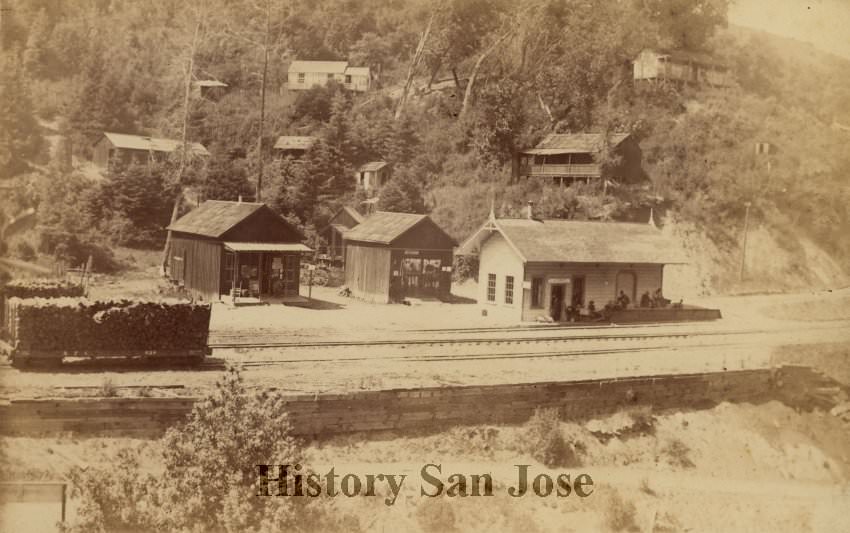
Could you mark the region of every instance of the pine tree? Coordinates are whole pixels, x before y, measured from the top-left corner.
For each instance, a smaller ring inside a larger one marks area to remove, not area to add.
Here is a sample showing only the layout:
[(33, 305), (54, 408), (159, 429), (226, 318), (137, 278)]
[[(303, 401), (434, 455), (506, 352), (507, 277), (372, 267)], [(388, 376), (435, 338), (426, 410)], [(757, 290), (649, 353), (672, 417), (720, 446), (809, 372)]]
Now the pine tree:
[(378, 205), (378, 209), (384, 211), (408, 213), (425, 213), (426, 209), (424, 199), (420, 185), (412, 174), (404, 169), (401, 169), (387, 185), (381, 190)]

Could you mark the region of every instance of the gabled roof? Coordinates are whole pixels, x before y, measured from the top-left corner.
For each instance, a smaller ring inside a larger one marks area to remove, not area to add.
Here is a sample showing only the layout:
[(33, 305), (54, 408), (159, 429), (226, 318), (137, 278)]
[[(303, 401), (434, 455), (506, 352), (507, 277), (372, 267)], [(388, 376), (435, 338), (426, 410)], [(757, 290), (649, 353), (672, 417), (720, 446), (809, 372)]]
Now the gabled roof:
[(600, 263), (636, 263), (669, 264), (686, 262), (682, 251), (651, 224), (563, 220), (515, 219), (491, 219), (462, 244), (459, 254), (470, 254), (482, 246), (493, 233), (500, 233), (521, 259), (527, 263), (549, 262)]
[(295, 60), (290, 63), (288, 72), (302, 72), (344, 74), (348, 64), (347, 61), (317, 61)]
[(337, 214), (343, 211), (353, 218), (358, 224), (362, 223), (364, 219), (364, 216), (360, 214), (357, 210), (352, 207), (348, 206), (344, 206), (331, 218), (335, 218)]
[(198, 207), (185, 215), (167, 228), (169, 230), (215, 238), (219, 237), (248, 217), (266, 205), (262, 203), (207, 200)]
[[(182, 144), (181, 141), (176, 140), (135, 135), (104, 132), (104, 136), (108, 139), (111, 144), (117, 148), (164, 152), (172, 152), (180, 148)], [(193, 154), (206, 156), (210, 155), (204, 146), (199, 143), (189, 143), (189, 149)]]
[(358, 172), (372, 171), (376, 171), (386, 167), (388, 163), (381, 161), (377, 161), (373, 162), (368, 162), (359, 167)]
[(421, 222), (430, 218), (426, 215), (422, 214), (399, 213), (378, 211), (371, 215), (358, 225), (345, 233), (345, 240), (389, 244)]
[[(603, 148), (604, 142), (604, 135), (600, 133), (577, 133), (573, 134), (548, 134), (535, 148), (523, 151), (524, 154), (572, 154), (597, 153)], [(630, 135), (623, 133), (609, 135), (609, 141), (612, 147), (616, 147), (626, 139)]]
[(317, 138), (312, 136), (279, 136), (274, 146), (274, 149), (285, 150), (307, 150), (315, 144)]

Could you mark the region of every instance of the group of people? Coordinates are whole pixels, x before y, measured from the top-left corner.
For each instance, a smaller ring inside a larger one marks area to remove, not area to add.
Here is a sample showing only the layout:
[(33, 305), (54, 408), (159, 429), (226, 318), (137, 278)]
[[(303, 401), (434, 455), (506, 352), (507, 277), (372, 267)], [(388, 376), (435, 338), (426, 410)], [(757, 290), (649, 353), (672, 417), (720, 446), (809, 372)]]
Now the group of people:
[[(589, 301), (587, 306), (583, 306), (580, 301), (573, 301), (571, 305), (565, 306), (563, 310), (563, 320), (572, 322), (583, 321), (603, 321), (609, 319), (613, 312), (620, 310), (628, 309), (631, 303), (631, 299), (625, 292), (621, 290), (615, 300), (608, 302), (602, 310), (597, 310), (594, 300)], [(657, 288), (652, 295), (648, 290), (641, 297), (637, 307), (644, 308), (665, 308), (671, 305), (671, 300), (664, 298), (661, 288)], [(673, 304), (673, 307), (681, 306), (681, 302), (678, 304)]]
[(671, 302), (671, 300), (664, 298), (661, 290), (659, 287), (651, 296), (648, 290), (641, 296), (639, 308), (666, 308)]

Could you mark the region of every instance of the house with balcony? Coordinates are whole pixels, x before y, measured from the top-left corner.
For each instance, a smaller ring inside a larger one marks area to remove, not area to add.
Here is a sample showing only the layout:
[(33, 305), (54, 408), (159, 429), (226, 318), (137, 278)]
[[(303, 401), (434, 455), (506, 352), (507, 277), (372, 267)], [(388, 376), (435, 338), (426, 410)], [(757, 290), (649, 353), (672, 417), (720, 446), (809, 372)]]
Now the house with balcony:
[[(635, 183), (641, 181), (645, 175), (641, 166), (642, 154), (637, 141), (629, 134), (622, 133), (612, 134), (607, 137), (600, 133), (574, 133), (570, 134), (549, 134), (533, 148), (522, 151), (517, 154), (513, 165), (515, 178), (540, 179), (556, 185), (567, 186), (577, 182), (590, 183), (600, 180), (613, 181), (620, 183)], [(606, 151), (611, 155), (607, 158), (603, 158)], [(602, 159), (608, 159), (607, 163)]]
[(311, 61), (295, 60), (289, 65), (287, 89), (292, 90), (306, 90), (316, 86), (326, 86), (329, 81), (335, 81), (350, 91), (359, 92), (365, 92), (369, 90), (371, 85), (371, 73), (369, 67), (350, 67), (347, 61)]
[(722, 62), (705, 53), (681, 50), (669, 51), (644, 49), (633, 62), (633, 77), (636, 82), (652, 82), (665, 81), (680, 84), (723, 86), (729, 85), (730, 78), (728, 66)]

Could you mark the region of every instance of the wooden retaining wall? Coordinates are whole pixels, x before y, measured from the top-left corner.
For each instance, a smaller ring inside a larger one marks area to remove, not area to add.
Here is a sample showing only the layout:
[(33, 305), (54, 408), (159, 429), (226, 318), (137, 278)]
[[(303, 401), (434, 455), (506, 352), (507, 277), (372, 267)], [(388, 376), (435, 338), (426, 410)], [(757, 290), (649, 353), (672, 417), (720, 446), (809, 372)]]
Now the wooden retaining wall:
[[(773, 399), (797, 404), (805, 399), (807, 392), (825, 379), (806, 367), (782, 367), (774, 369), (748, 370), (700, 374), (655, 376), (623, 379), (485, 386), (450, 387), (360, 392), (354, 393), (291, 396), (287, 403), (295, 433), (304, 436), (323, 436), (343, 433), (386, 430), (444, 429), (456, 425), (520, 423), (528, 419), (537, 407), (559, 408), (565, 419), (580, 419), (610, 413), (633, 405), (652, 405), (654, 409), (710, 407), (722, 401), (757, 403)], [(44, 435), (69, 432), (105, 435), (128, 435), (156, 437), (185, 417), (196, 400), (190, 398), (82, 398), (49, 400), (13, 400), (0, 406), (0, 434)]]

